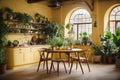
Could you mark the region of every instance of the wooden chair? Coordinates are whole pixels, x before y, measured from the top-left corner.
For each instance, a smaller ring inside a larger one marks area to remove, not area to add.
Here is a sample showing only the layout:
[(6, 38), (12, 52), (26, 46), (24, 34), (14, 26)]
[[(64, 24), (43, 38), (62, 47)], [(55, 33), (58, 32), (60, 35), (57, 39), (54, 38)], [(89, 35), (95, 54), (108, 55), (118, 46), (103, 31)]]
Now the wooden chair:
[[(71, 59), (71, 64), (69, 74), (70, 74), (73, 66), (73, 62), (76, 61), (76, 70), (78, 66), (78, 62), (79, 63), (82, 73), (84, 74), (83, 68), (81, 62), (82, 64), (82, 61), (86, 62), (88, 67), (89, 73), (90, 71), (90, 67), (88, 61), (88, 56), (90, 52), (90, 49), (86, 49), (88, 50), (84, 50), (79, 53), (74, 53), (74, 55), (70, 55)], [(81, 57), (81, 55), (82, 55), (82, 56)]]
[[(45, 48), (41, 48), (37, 51), (39, 51), (40, 57), (38, 66), (37, 71), (38, 73), (41, 62), (43, 62), (43, 70), (45, 67), (45, 63), (46, 65), (46, 67), (47, 69), (48, 67), (48, 61), (51, 61), (51, 57), (47, 57), (50, 55), (47, 56), (45, 53)], [(47, 70), (47, 74), (48, 73), (48, 69)], [(53, 67), (54, 69), (54, 66)]]
[[(52, 53), (52, 58), (51, 63), (50, 72), (51, 74), (51, 70), (54, 62), (58, 63), (57, 64), (57, 71), (59, 76), (59, 64), (62, 62), (64, 66), (66, 74), (67, 72), (67, 71), (65, 63), (69, 61), (68, 60), (63, 58), (62, 57), (61, 55), (65, 53)], [(56, 56), (57, 54), (57, 58), (54, 57)], [(55, 56), (54, 56), (54, 55), (55, 55)]]

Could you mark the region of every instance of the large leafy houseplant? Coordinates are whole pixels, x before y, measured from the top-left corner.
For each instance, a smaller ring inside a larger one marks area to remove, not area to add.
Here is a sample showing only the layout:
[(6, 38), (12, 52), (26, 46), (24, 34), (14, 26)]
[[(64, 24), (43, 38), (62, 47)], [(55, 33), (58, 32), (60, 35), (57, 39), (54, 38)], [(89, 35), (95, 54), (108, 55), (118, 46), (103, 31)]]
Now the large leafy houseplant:
[(93, 52), (93, 62), (101, 62), (102, 53), (101, 49), (102, 49), (100, 45), (96, 44), (93, 44), (92, 46)]
[(57, 47), (55, 46), (59, 47), (68, 45), (68, 40), (64, 38), (59, 36), (60, 37), (56, 36), (52, 36), (54, 37), (47, 37), (47, 40), (46, 40), (49, 45), (50, 43), (51, 47)]
[[(7, 43), (6, 34), (8, 33), (9, 29), (9, 28), (5, 23), (3, 19), (4, 10), (2, 9), (0, 9), (0, 72), (4, 71), (2, 69), (1, 67), (5, 64), (7, 63), (6, 51), (6, 47)], [(2, 71), (1, 71), (1, 70), (2, 70)]]
[(102, 36), (100, 37), (102, 42), (103, 42), (102, 45), (102, 51), (104, 58), (104, 62), (107, 63), (105, 62), (109, 63), (113, 63), (114, 61), (114, 54), (115, 54), (117, 49), (116, 46), (113, 41), (113, 36), (111, 32), (109, 31), (107, 31), (104, 36)]
[(58, 36), (63, 36), (64, 30), (64, 26), (58, 23), (52, 22), (51, 21), (47, 21), (45, 27), (46, 25), (46, 29), (44, 30), (45, 34), (49, 36), (49, 37)]
[(116, 54), (117, 58), (119, 58), (120, 60), (120, 28), (117, 28), (115, 34), (113, 34), (113, 41), (115, 45), (116, 45), (118, 50), (117, 50)]
[(120, 67), (120, 27), (118, 28), (117, 28), (115, 33), (113, 35), (113, 41), (115, 45), (116, 45), (118, 50), (116, 52), (116, 67)]
[(97, 44), (93, 44), (92, 47), (94, 55), (102, 55), (102, 50), (101, 52), (102, 47), (101, 46)]

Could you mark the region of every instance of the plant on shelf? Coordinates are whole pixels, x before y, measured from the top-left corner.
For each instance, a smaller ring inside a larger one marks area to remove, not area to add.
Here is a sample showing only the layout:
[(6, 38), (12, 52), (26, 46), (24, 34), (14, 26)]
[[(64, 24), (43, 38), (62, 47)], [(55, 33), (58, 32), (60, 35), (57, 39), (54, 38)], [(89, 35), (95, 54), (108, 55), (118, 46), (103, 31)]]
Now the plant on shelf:
[(33, 20), (32, 16), (31, 16), (26, 13), (23, 14), (24, 18), (24, 22), (29, 23), (33, 22)]
[(9, 30), (9, 28), (4, 22), (3, 16), (4, 12), (3, 9), (0, 9), (0, 73), (4, 73), (6, 69), (7, 59), (6, 53), (6, 49), (7, 41), (6, 36)]
[(45, 17), (38, 13), (35, 13), (34, 18), (35, 18), (35, 22), (37, 22), (44, 23)]
[(7, 7), (5, 8), (4, 9), (4, 10), (6, 14), (5, 16), (7, 17), (4, 19), (8, 20), (12, 20), (14, 18), (14, 14), (13, 10)]

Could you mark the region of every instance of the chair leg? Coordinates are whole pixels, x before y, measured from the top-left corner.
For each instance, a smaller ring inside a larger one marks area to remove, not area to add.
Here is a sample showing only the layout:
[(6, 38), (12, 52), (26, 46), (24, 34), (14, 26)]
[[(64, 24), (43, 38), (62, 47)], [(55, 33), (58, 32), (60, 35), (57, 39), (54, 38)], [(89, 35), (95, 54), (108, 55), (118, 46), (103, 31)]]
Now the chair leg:
[(76, 62), (76, 71), (78, 67), (78, 62)]
[(82, 72), (84, 75), (83, 67), (82, 69), (81, 61), (78, 61)]
[[(44, 59), (43, 64), (43, 69), (45, 69), (45, 65), (46, 61)], [(46, 66), (47, 66), (47, 65), (46, 64)]]
[(53, 62), (51, 62), (50, 71), (49, 73), (51, 73), (52, 67), (53, 66)]
[(57, 62), (57, 72), (59, 72), (59, 62)]
[(73, 60), (71, 63), (69, 74), (70, 74), (72, 69), (73, 64)]
[(88, 61), (86, 59), (86, 62), (88, 67), (89, 73), (90, 71), (90, 67)]
[(65, 70), (66, 74), (67, 73), (67, 69), (66, 68), (64, 60), (63, 62)]
[(59, 76), (59, 63), (61, 62), (57, 62), (57, 70)]
[(39, 69), (41, 63), (41, 59), (40, 58), (37, 70), (38, 73)]
[(55, 72), (55, 68), (53, 63), (53, 68)]

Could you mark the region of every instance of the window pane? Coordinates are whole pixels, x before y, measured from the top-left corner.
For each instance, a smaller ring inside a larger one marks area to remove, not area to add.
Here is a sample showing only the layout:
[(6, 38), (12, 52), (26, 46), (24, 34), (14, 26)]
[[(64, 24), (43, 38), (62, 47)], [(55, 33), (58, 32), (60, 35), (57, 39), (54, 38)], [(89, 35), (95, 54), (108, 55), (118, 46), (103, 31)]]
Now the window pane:
[[(82, 33), (82, 32), (87, 32), (88, 34), (92, 34), (92, 20), (91, 17), (88, 11), (84, 9), (79, 9), (73, 12), (70, 18), (70, 23), (73, 24), (73, 29), (75, 31), (75, 39), (78, 39), (77, 36), (79, 36), (80, 33)], [(75, 24), (75, 23), (77, 23)], [(77, 29), (79, 29), (77, 30)], [(76, 24), (77, 24), (77, 25)]]
[(114, 33), (115, 33), (115, 29), (120, 25), (119, 21), (120, 23), (120, 6), (115, 7), (111, 12), (110, 15), (110, 27), (109, 27), (111, 32)]

